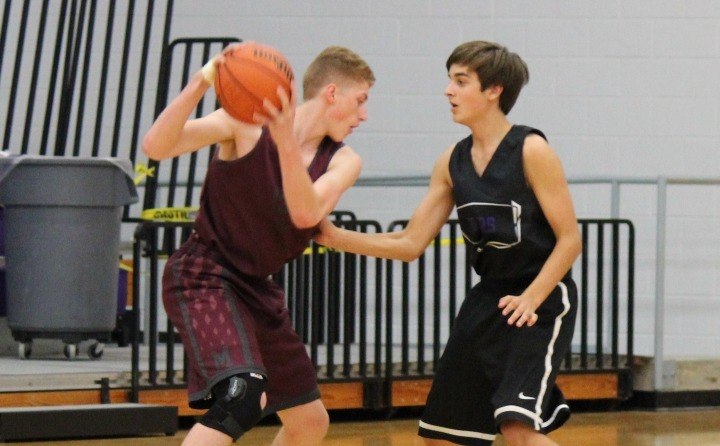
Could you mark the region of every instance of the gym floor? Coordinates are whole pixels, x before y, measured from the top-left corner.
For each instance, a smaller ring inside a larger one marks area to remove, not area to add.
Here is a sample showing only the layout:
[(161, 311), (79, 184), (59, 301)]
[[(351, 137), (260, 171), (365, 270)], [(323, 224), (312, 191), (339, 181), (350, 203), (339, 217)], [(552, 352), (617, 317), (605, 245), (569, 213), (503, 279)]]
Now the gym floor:
[[(720, 446), (720, 408), (709, 410), (700, 409), (665, 411), (632, 411), (575, 413), (565, 426), (550, 435), (555, 441), (565, 446)], [(331, 430), (322, 445), (333, 446), (422, 446), (422, 441), (416, 436), (417, 422), (416, 414), (407, 414), (389, 419), (368, 419), (368, 415), (346, 414), (332, 414)], [(79, 446), (117, 446), (131, 444), (135, 446), (161, 446), (180, 445), (188, 430), (180, 430), (173, 436), (153, 436), (137, 438), (123, 438), (7, 443), (2, 444), (22, 446), (48, 445)], [(269, 445), (278, 428), (276, 423), (262, 423), (237, 442), (243, 445)], [(494, 445), (501, 446), (507, 444), (499, 436)], [(192, 425), (192, 419), (183, 419), (183, 424)], [(362, 418), (354, 421), (347, 418)]]

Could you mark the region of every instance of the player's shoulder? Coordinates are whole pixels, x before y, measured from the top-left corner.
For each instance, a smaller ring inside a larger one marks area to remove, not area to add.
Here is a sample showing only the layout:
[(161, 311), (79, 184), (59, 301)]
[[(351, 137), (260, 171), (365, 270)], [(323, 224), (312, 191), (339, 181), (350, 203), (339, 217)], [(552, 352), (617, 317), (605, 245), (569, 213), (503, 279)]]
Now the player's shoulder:
[(449, 146), (436, 158), (433, 169), (433, 176), (438, 176), (443, 178), (449, 181), (450, 177), (450, 160), (452, 156), (453, 152), (455, 148), (455, 144)]
[(560, 166), (561, 162), (558, 155), (554, 149), (543, 136), (533, 133), (529, 133), (525, 140), (523, 146), (522, 156), (526, 171), (543, 171)]
[(458, 144), (452, 144), (444, 149), (443, 151), (437, 159), (435, 164), (439, 164), (447, 166), (449, 165), (450, 158), (451, 158), (454, 151), (457, 145)]
[(362, 167), (362, 158), (358, 152), (350, 146), (343, 143), (335, 152), (332, 157), (334, 163), (350, 164), (358, 168)]
[(524, 156), (529, 157), (546, 156), (554, 154), (554, 151), (543, 135), (533, 132), (531, 132), (526, 135), (523, 145), (523, 152)]

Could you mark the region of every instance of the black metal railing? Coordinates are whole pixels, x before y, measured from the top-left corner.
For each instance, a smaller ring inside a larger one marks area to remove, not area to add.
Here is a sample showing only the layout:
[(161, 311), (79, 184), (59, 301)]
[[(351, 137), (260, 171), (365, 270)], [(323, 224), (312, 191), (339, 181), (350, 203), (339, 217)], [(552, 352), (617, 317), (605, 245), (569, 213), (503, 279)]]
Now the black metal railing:
[[(577, 368), (584, 370), (592, 368), (598, 370), (615, 370), (619, 368), (628, 369), (632, 366), (634, 318), (634, 273), (635, 241), (634, 226), (627, 220), (581, 219), (580, 223), (583, 245), (583, 251), (579, 261), (580, 267), (575, 269), (574, 277), (578, 284), (580, 305), (577, 322), (579, 339)], [(623, 321), (625, 338), (624, 353), (620, 345), (621, 325)], [(573, 369), (573, 361), (567, 360), (564, 366), (569, 372)]]
[[(344, 381), (385, 382), (383, 402), (392, 402), (390, 383), (396, 380), (432, 377), (461, 299), (477, 280), (470, 267), (456, 220), (450, 220), (418, 260), (408, 263), (332, 251), (313, 243), (306, 253), (288, 264), (275, 278), (285, 288), (295, 329), (305, 342), (321, 383)], [(615, 372), (622, 376), (621, 398), (629, 397), (633, 346), (634, 253), (635, 239), (631, 221), (616, 219), (580, 219), (584, 250), (572, 272), (579, 289), (579, 309), (573, 346), (562, 366), (561, 373)], [(140, 223), (136, 232), (134, 280), (147, 277), (147, 297), (139, 294), (143, 287), (135, 286), (134, 302), (136, 319), (143, 305), (150, 321), (146, 339), (149, 362), (146, 368), (139, 363), (139, 317), (133, 343), (132, 390), (135, 399), (141, 389), (184, 386), (184, 376), (174, 365), (175, 333), (166, 319), (159, 320), (158, 283), (162, 268), (162, 259), (177, 248), (189, 231), (190, 224)], [(356, 219), (351, 213), (335, 213), (337, 225), (363, 232), (381, 232), (380, 223)], [(157, 348), (165, 348), (165, 366), (158, 365)], [(391, 223), (389, 231), (405, 226), (405, 220)], [(373, 400), (367, 403), (376, 408), (379, 403)]]
[[(152, 120), (152, 95), (158, 92), (156, 75), (163, 70), (161, 53), (168, 47), (174, 0), (136, 0), (119, 1), (75, 0), (4, 0), (0, 33), (0, 74), (6, 63), (8, 76), (0, 77), (0, 90), (8, 93), (0, 95), (0, 110), (4, 110), (4, 119), (0, 119), (1, 149), (13, 154), (46, 155), (69, 157), (116, 157), (128, 159), (135, 165), (142, 128)], [(123, 220), (129, 218), (129, 206), (125, 206)]]
[[(158, 66), (160, 61), (151, 57), (151, 51), (167, 46), (174, 0), (156, 1), (98, 2), (94, 0), (20, 1), (5, 0), (0, 35), (0, 70), (4, 62), (13, 63), (11, 79), (0, 79), (0, 87), (9, 91), (8, 99), (1, 102), (5, 112), (2, 147), (14, 153), (65, 156), (123, 156), (135, 161), (146, 86), (156, 87), (154, 81), (148, 78), (148, 67)], [(102, 58), (94, 58), (93, 45), (102, 44)], [(107, 135), (105, 117), (113, 120), (112, 132)], [(155, 16), (159, 12), (164, 15), (164, 22), (157, 25)], [(34, 131), (38, 123), (43, 123), (42, 132)], [(92, 126), (93, 132), (84, 131), (86, 123)], [(123, 138), (122, 131), (130, 131), (130, 138)], [(34, 48), (32, 52), (25, 51), (26, 44)], [(17, 115), (24, 111), (24, 119), (16, 119)], [(125, 98), (127, 93), (135, 93), (134, 98)], [(132, 78), (134, 82), (131, 89), (127, 81)], [(121, 140), (129, 142), (121, 146)]]

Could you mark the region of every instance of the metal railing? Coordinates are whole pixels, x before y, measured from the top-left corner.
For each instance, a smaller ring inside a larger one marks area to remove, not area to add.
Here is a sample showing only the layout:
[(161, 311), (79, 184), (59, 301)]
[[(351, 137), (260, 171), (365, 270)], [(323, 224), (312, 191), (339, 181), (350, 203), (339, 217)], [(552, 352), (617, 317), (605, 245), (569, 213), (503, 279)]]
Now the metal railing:
[[(162, 58), (153, 58), (152, 54), (167, 49), (172, 19), (174, 1), (136, 0), (121, 1), (73, 0), (26, 0), (20, 1), (4, 0), (0, 29), (0, 74), (6, 72), (9, 76), (0, 77), (0, 90), (8, 93), (0, 95), (0, 109), (4, 110), (4, 119), (0, 120), (1, 150), (8, 150), (11, 154), (74, 157), (117, 157), (128, 159), (134, 164), (137, 158), (141, 127), (147, 119), (152, 119), (152, 110), (146, 110), (158, 81), (151, 76), (162, 70)], [(123, 218), (128, 218), (129, 206), (125, 207)], [(157, 15), (163, 18), (159, 24)]]
[[(383, 383), (383, 397), (366, 401), (370, 408), (384, 407), (392, 402), (390, 382), (432, 377), (460, 302), (477, 280), (471, 270), (457, 220), (450, 220), (419, 260), (407, 263), (327, 250), (313, 243), (306, 253), (288, 264), (274, 278), (285, 288), (294, 327), (306, 344), (321, 383), (355, 381), (373, 384)], [(630, 368), (633, 362), (634, 228), (630, 221), (617, 219), (588, 219), (579, 221), (585, 249), (573, 271), (580, 295), (574, 345), (563, 363), (560, 373), (616, 373), (620, 374), (620, 398), (629, 397), (631, 390)], [(175, 366), (175, 333), (167, 320), (159, 320), (159, 282), (163, 259), (177, 249), (189, 232), (190, 224), (144, 222), (137, 226), (134, 258), (134, 280), (149, 279), (146, 287), (136, 286), (133, 299), (135, 320), (133, 341), (132, 394), (136, 400), (140, 390), (184, 386), (184, 373)], [(381, 232), (380, 223), (355, 219), (351, 213), (335, 213), (337, 225), (364, 232)], [(139, 364), (141, 305), (145, 308), (149, 322), (146, 339), (149, 352), (147, 368)], [(158, 364), (159, 348), (165, 348), (165, 365)], [(394, 230), (405, 225), (405, 220), (392, 223), (387, 229)], [(140, 295), (143, 288), (149, 292), (147, 296)]]

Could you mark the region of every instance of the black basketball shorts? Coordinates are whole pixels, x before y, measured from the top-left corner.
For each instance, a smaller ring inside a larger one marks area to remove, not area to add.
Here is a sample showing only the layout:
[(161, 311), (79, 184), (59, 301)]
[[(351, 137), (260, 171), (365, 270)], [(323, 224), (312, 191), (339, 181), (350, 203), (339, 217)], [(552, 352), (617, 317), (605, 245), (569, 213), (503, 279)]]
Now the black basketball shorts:
[(517, 327), (508, 325), (507, 318), (498, 307), (498, 300), (507, 295), (519, 295), (523, 290), (480, 283), (473, 288), (463, 303), (440, 361), (419, 427), (419, 436), (445, 440), (464, 445), (491, 445), (503, 421), (517, 420), (542, 433), (547, 433), (561, 426), (569, 417), (569, 408), (555, 382), (557, 371), (570, 346), (574, 328), (577, 303), (577, 289), (572, 279), (564, 279), (537, 310), (538, 320), (532, 327)]

